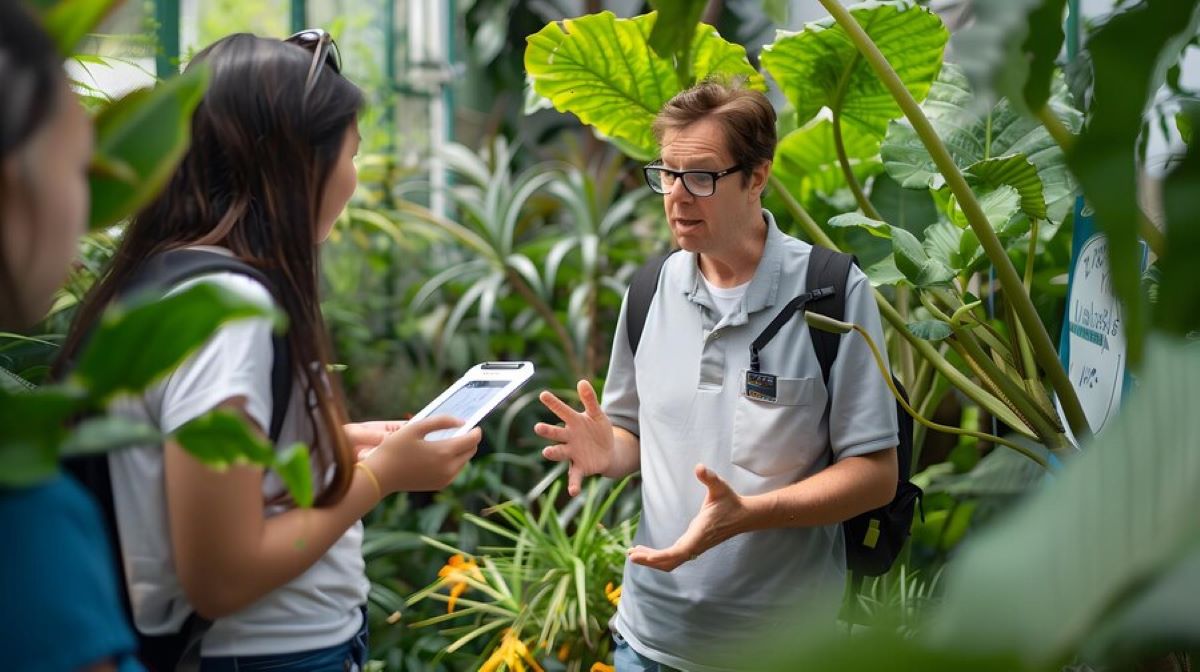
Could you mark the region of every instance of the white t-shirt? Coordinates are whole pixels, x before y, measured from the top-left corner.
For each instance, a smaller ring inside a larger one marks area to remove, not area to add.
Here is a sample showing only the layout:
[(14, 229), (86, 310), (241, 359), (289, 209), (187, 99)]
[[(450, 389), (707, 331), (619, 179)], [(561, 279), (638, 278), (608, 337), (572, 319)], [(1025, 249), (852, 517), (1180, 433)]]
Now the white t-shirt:
[[(362, 525), (356, 522), (309, 570), (238, 612), (217, 620), (203, 638), (203, 656), (261, 655), (300, 651), (336, 645), (351, 638), (362, 624), (360, 606), (365, 603), (369, 587), (361, 551)], [(114, 401), (111, 412), (151, 423), (167, 434), (233, 396), (245, 397), (247, 414), (263, 428), (269, 427), (272, 410), (271, 369), (273, 360), (272, 327), (267, 319), (246, 319), (227, 324), (180, 367), (141, 396)], [(162, 447), (156, 444), (130, 448), (109, 454), (115, 508), (135, 626), (143, 633), (153, 635), (177, 632), (191, 611), (174, 569), (165, 496)], [(274, 303), (268, 290), (250, 277), (227, 272), (196, 278), (180, 285), (179, 290), (200, 282), (213, 283), (266, 306)], [(299, 440), (313, 445), (301, 387), (294, 388), (278, 445), (286, 447)], [(284, 489), (277, 475), (268, 471), (263, 478), (264, 502)], [(268, 517), (284, 511), (279, 507), (267, 507)]]
[(732, 314), (740, 308), (741, 302), (750, 284), (750, 280), (734, 287), (726, 288), (719, 287), (711, 283), (702, 273), (698, 273), (712, 299), (718, 314), (718, 323), (725, 317)]

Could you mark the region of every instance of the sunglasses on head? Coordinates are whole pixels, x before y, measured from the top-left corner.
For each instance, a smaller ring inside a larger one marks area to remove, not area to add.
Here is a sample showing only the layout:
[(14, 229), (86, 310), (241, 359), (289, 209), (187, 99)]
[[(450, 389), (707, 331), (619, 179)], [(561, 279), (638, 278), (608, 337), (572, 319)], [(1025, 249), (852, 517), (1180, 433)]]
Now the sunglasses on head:
[(325, 30), (318, 28), (313, 28), (300, 31), (290, 36), (284, 41), (305, 48), (313, 53), (313, 59), (306, 78), (304, 93), (306, 98), (316, 84), (324, 68), (320, 64), (328, 65), (336, 74), (341, 72), (342, 62), (338, 48), (331, 35)]

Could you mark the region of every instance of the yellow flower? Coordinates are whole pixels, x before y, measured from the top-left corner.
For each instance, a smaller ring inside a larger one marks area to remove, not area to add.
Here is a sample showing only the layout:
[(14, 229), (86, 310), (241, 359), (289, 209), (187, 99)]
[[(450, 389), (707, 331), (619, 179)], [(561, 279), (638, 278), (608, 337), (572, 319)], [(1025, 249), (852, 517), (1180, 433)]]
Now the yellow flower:
[(468, 587), (468, 577), (483, 583), (484, 578), (475, 561), (465, 559), (462, 554), (456, 554), (449, 559), (448, 563), (438, 571), (438, 577), (445, 580), (446, 584), (451, 585), (450, 594), (447, 606), (447, 613), (453, 613), (458, 598)]
[(605, 588), (605, 594), (607, 598), (613, 606), (618, 606), (622, 591), (622, 586), (617, 586), (614, 590), (613, 583), (607, 582)]
[(608, 665), (604, 663), (599, 662), (595, 662), (590, 669), (589, 672), (615, 672), (614, 666)]
[(529, 669), (535, 672), (545, 672), (530, 653), (526, 645), (513, 630), (507, 629), (504, 633), (500, 644), (480, 668), (480, 672), (495, 672), (502, 663), (508, 671), (515, 672), (526, 672), (525, 662), (529, 664)]
[(570, 642), (564, 642), (559, 648), (557, 653), (557, 657), (560, 662), (565, 662), (568, 660), (570, 653)]

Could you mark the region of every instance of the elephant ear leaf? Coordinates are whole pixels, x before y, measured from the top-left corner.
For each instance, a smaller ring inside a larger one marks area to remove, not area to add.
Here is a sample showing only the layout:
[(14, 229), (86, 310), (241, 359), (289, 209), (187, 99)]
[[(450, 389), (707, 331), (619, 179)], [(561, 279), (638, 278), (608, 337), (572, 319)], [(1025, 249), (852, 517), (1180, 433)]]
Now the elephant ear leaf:
[[(1040, 123), (1019, 113), (1007, 99), (1002, 99), (992, 108), (980, 109), (967, 78), (960, 66), (946, 63), (922, 107), (938, 135), (942, 138), (956, 165), (965, 172), (973, 172), (988, 188), (1005, 184), (1018, 190), (1022, 197), (1022, 208), (1028, 216), (1060, 223), (1074, 205), (1075, 187), (1070, 177), (1065, 156), (1055, 141)], [(911, 127), (902, 122), (893, 121), (879, 151), (888, 175), (905, 187), (938, 189), (945, 183), (933, 160)], [(1054, 113), (1073, 132), (1082, 126), (1082, 115), (1073, 107), (1064, 80), (1057, 76), (1052, 83), (1049, 104)], [(1022, 163), (1031, 163), (1040, 182), (1041, 206), (1032, 177)]]
[[(651, 37), (658, 15), (653, 13), (622, 20), (608, 11), (550, 24), (526, 39), (525, 66), (531, 80), (533, 92), (548, 99), (558, 111), (572, 113), (636, 160), (651, 160), (658, 152), (652, 131), (653, 118), (667, 101), (683, 89), (672, 61), (659, 55), (651, 45)], [(765, 91), (765, 82), (749, 63), (744, 48), (724, 40), (711, 25), (696, 24), (690, 50), (692, 76), (699, 80), (714, 75), (746, 78), (752, 87)]]
[[(827, 106), (846, 126), (878, 141), (886, 134), (889, 121), (901, 116), (901, 111), (891, 95), (850, 41), (844, 30), (830, 19), (808, 24), (802, 31), (791, 33), (781, 31), (775, 42), (763, 48), (762, 63), (795, 108), (800, 122), (805, 123)], [(868, 2), (852, 8), (851, 13), (891, 63), (905, 86), (919, 102), (923, 100), (940, 70), (948, 32), (937, 15), (911, 2)]]

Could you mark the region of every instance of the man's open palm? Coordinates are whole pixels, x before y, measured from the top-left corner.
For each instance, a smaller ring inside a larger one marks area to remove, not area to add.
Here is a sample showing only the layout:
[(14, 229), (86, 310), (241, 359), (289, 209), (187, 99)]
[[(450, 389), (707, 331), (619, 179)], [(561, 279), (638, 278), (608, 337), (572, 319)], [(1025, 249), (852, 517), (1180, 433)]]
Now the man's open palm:
[(549, 391), (543, 391), (539, 397), (540, 401), (563, 422), (560, 426), (537, 422), (534, 428), (535, 433), (541, 437), (557, 443), (543, 449), (543, 456), (552, 461), (569, 461), (568, 480), (568, 491), (571, 496), (577, 496), (581, 490), (583, 477), (605, 473), (612, 464), (614, 445), (613, 427), (607, 415), (601, 410), (595, 391), (588, 381), (581, 380), (576, 387), (583, 406), (583, 412), (578, 412)]

